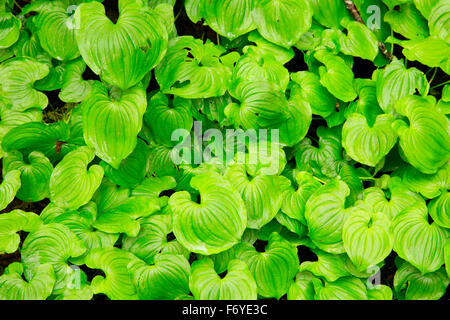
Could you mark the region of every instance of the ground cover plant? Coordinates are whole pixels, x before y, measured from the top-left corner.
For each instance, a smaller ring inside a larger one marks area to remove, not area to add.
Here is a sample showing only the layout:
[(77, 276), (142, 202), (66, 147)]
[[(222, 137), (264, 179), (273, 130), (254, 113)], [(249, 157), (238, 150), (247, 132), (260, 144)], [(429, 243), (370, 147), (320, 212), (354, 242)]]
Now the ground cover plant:
[(450, 0), (102, 0), (18, 1), (0, 0), (0, 150), (2, 177), (0, 188), (0, 299), (193, 299), (384, 300), (447, 299), (450, 270), (450, 165), (450, 81)]

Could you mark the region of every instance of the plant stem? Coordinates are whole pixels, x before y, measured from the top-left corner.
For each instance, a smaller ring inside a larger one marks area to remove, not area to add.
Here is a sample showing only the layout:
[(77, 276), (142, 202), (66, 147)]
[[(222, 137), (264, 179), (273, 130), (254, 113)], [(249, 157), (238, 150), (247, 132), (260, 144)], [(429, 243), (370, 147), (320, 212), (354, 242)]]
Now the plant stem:
[(445, 82), (434, 86), (430, 88), (430, 90), (433, 89), (443, 86), (450, 83), (450, 80), (449, 80)]
[(435, 70), (430, 80), (429, 81), (430, 86), (431, 84), (434, 79), (437, 72), (437, 68), (435, 68)]

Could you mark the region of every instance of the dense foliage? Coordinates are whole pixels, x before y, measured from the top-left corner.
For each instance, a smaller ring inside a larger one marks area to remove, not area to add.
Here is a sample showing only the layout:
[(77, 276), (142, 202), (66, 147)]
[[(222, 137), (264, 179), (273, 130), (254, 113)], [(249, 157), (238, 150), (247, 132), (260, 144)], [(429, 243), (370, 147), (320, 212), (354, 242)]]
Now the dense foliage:
[(0, 193), (0, 299), (268, 299), (444, 299), (450, 279), (450, 121), (450, 0), (122, 0), (116, 1), (62, 0), (13, 1), (0, 0), (0, 151), (2, 174)]

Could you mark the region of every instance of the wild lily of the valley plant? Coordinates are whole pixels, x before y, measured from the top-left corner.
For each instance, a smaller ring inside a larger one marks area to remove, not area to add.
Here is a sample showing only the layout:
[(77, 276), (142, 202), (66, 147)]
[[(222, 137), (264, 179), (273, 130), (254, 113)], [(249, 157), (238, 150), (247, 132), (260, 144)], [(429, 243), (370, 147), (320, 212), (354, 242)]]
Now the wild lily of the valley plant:
[(0, 132), (2, 167), (0, 194), (0, 299), (94, 299), (104, 294), (110, 299), (391, 299), (445, 299), (450, 274), (450, 135), (450, 83), (450, 0), (184, 0), (119, 0), (117, 7), (111, 0), (0, 1)]

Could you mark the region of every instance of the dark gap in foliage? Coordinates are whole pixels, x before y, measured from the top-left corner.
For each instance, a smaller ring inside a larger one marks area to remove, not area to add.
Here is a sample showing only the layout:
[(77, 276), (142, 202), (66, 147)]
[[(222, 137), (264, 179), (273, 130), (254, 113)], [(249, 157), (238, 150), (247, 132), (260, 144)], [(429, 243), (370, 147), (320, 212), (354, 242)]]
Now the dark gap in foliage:
[(85, 272), (88, 281), (91, 282), (94, 277), (97, 276), (101, 276), (106, 277), (105, 273), (102, 270), (98, 269), (93, 269), (89, 268), (85, 265), (80, 265), (82, 266), (79, 266), (82, 271)]
[(316, 147), (317, 149), (319, 146), (319, 138), (317, 135), (317, 128), (321, 126), (327, 126), (325, 119), (324, 119), (320, 117), (319, 119), (314, 119), (316, 120), (312, 122), (309, 129), (308, 128), (307, 139), (308, 137), (311, 141), (312, 146)]
[(151, 76), (148, 87), (147, 88), (147, 93), (149, 93), (154, 90), (159, 90), (159, 85), (157, 81), (154, 72), (154, 68), (151, 72)]
[(294, 47), (293, 48), (295, 55), (293, 59), (292, 59), (284, 65), (288, 70), (291, 74), (291, 72), (296, 72), (309, 69), (308, 68), (306, 62), (305, 64), (304, 56), (303, 52)]
[(164, 191), (160, 193), (160, 197), (166, 196), (169, 197), (173, 194), (175, 193), (175, 191), (171, 189), (169, 190), (164, 190)]
[[(427, 220), (430, 225), (434, 222), (434, 221), (430, 214), (428, 214), (428, 219)], [(431, 201), (429, 199), (425, 202), (427, 202), (427, 204)]]
[(317, 255), (313, 252), (312, 253), (311, 249), (306, 246), (298, 246), (298, 256), (301, 264), (304, 261), (310, 261), (315, 262), (313, 261), (318, 261), (318, 259)]
[(111, 300), (104, 294), (96, 294), (93, 296), (93, 300), (103, 301), (107, 300)]
[(62, 119), (64, 115), (67, 110), (66, 105), (66, 103), (59, 99), (59, 94), (60, 90), (56, 90), (50, 91), (45, 92), (45, 93), (48, 98), (48, 104), (47, 108), (43, 110), (43, 114), (44, 116), (43, 118), (44, 122), (49, 123), (57, 122)]
[(258, 240), (256, 242), (255, 240), (254, 246), (257, 252), (265, 252), (265, 247), (267, 246), (268, 242), (269, 241)]
[(363, 78), (370, 79), (372, 76), (373, 72), (377, 69), (375, 65), (371, 63), (368, 63), (368, 61), (358, 57), (354, 57), (353, 62), (354, 60), (353, 67), (353, 71), (355, 78)]
[(204, 25), (204, 21), (200, 21), (195, 23), (190, 20), (183, 6), (181, 8), (178, 0), (174, 8), (175, 15), (179, 15), (175, 22), (175, 25), (179, 36), (183, 36), (190, 35), (197, 39), (201, 39), (205, 42), (207, 38), (213, 42), (213, 43), (218, 44), (218, 36), (216, 32), (212, 30), (209, 26)]
[(198, 194), (191, 194), (191, 197), (192, 201), (198, 204), (201, 204), (201, 197), (200, 193), (196, 193)]
[(86, 66), (85, 70), (82, 74), (82, 78), (85, 80), (94, 80), (101, 81), (99, 76), (92, 71), (88, 66)]
[(227, 270), (225, 270), (225, 271), (217, 275), (222, 279), (224, 279), (225, 278), (227, 274)]
[(189, 264), (191, 264), (197, 259), (197, 255), (194, 253), (190, 253), (189, 257), (188, 261), (189, 259)]
[(372, 187), (372, 181), (367, 180), (363, 180), (362, 182), (364, 190), (365, 189), (371, 187)]
[(393, 250), (385, 260), (385, 264), (381, 267), (380, 272), (380, 278), (381, 284), (387, 285), (393, 288), (393, 281), (397, 268), (395, 264), (395, 260), (397, 256), (397, 255)]
[(166, 239), (168, 243), (169, 242), (175, 240), (176, 240), (176, 238), (173, 232), (170, 232), (170, 233), (166, 235)]
[(40, 214), (43, 209), (50, 203), (49, 199), (44, 199), (38, 202), (25, 202), (16, 198), (6, 207), (6, 208), (0, 211), (0, 214), (3, 213), (9, 212), (13, 210), (18, 209), (25, 211), (33, 212), (37, 214)]
[(106, 16), (115, 24), (117, 21), (119, 17), (118, 2), (118, 0), (104, 0), (103, 3), (103, 4), (105, 7)]

